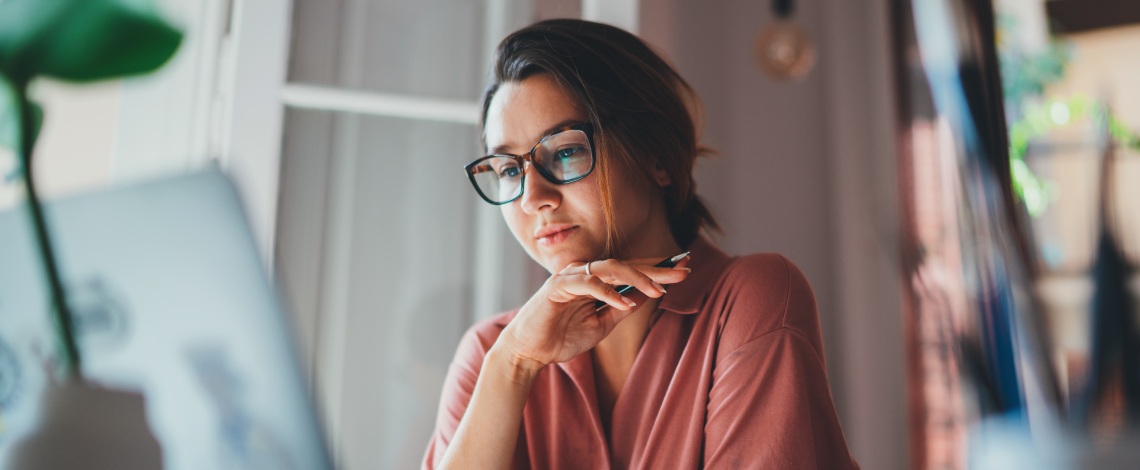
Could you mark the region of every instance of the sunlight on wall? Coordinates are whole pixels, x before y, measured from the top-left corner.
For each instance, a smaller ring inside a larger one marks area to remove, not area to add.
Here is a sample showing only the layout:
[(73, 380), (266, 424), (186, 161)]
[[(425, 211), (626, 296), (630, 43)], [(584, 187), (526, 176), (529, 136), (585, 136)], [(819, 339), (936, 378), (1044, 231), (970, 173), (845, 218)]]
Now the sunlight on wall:
[(104, 187), (109, 183), (118, 120), (120, 81), (80, 85), (41, 79), (33, 83), (29, 94), (44, 108), (45, 121), (34, 152), (37, 183), (43, 197), (50, 198)]
[(1083, 92), (1093, 98), (1107, 100), (1115, 114), (1128, 125), (1134, 129), (1140, 126), (1140, 88), (1134, 85), (1140, 74), (1140, 55), (1135, 52), (1140, 49), (1140, 24), (1074, 34), (1065, 36), (1075, 45), (1075, 54), (1062, 81), (1049, 87), (1046, 94), (1051, 98), (1060, 98)]

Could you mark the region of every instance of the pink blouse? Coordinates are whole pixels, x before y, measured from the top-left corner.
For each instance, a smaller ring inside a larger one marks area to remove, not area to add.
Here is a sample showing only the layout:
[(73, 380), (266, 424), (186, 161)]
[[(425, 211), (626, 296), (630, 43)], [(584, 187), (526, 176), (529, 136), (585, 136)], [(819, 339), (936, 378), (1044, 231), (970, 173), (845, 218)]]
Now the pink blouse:
[[(669, 287), (651, 318), (649, 332), (612, 410), (612, 438), (607, 440), (600, 417), (590, 354), (582, 354), (565, 363), (549, 365), (540, 372), (527, 400), (512, 469), (696, 469), (700, 468), (859, 469), (848, 451), (829, 390), (819, 322), (811, 286), (798, 268), (780, 254), (766, 254), (730, 257), (701, 236), (691, 244), (690, 276), (683, 282)], [(459, 424), (473, 392), (484, 356), (518, 310), (476, 323), (462, 339), (445, 382), (435, 429), (424, 458), (423, 469), (433, 469), (440, 461)]]

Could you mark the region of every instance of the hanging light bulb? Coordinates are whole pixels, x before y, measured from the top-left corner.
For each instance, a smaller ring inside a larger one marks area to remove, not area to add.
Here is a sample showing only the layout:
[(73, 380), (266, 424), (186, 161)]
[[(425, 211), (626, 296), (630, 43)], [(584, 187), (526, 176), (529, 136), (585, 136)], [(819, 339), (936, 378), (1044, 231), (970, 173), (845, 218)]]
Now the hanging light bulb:
[(816, 52), (814, 44), (804, 30), (791, 19), (794, 7), (793, 0), (773, 0), (773, 10), (777, 18), (762, 29), (757, 36), (754, 46), (755, 59), (763, 71), (774, 78), (789, 80), (800, 79), (812, 69), (816, 61)]

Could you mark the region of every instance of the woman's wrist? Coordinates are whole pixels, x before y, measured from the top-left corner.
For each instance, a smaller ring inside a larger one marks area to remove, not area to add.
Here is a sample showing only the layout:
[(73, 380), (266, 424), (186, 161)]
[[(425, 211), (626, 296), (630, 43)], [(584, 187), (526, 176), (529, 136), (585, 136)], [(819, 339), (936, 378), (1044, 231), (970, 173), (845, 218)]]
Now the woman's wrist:
[(539, 361), (516, 354), (500, 342), (496, 342), (488, 352), (484, 360), (484, 369), (490, 371), (514, 384), (529, 388), (536, 378), (538, 374), (545, 365)]

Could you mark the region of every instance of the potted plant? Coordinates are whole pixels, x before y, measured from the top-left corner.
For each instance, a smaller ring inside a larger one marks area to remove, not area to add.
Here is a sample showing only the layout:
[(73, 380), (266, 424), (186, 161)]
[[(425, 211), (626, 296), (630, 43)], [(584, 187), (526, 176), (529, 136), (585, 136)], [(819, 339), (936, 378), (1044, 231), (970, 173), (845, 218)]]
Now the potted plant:
[(63, 282), (52, 243), (51, 232), (37, 193), (32, 162), (36, 138), (44, 115), (41, 108), (27, 98), (28, 84), (39, 76), (75, 82), (97, 81), (152, 72), (168, 61), (179, 47), (183, 34), (161, 18), (149, 0), (0, 0), (0, 144), (13, 149), (20, 159), (17, 174), (26, 186), (26, 203), (51, 300), (52, 313), (62, 354), (59, 368), (62, 378), (44, 394), (40, 428), (21, 443), (8, 464), (15, 468), (55, 469), (59, 468), (122, 469), (161, 468), (161, 450), (146, 424), (143, 397), (135, 393), (106, 390), (84, 381), (81, 356)]

